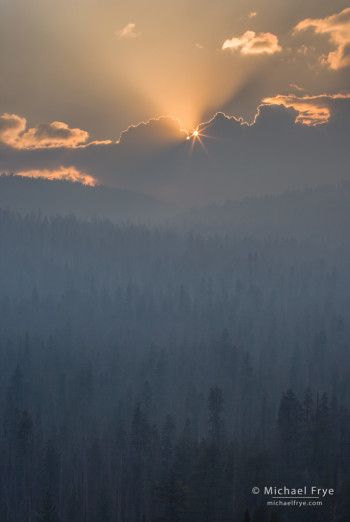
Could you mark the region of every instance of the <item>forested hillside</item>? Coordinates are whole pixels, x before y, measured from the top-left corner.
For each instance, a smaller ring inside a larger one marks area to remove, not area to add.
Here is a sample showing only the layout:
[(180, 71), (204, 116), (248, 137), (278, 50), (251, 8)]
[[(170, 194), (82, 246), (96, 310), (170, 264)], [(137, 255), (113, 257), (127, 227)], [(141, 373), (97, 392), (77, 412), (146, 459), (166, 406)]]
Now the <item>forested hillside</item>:
[(339, 245), (348, 240), (348, 231), (344, 224), (350, 221), (350, 183), (345, 181), (336, 185), (328, 185), (292, 191), (285, 191), (279, 194), (239, 199), (228, 199), (225, 203), (186, 208), (175, 206), (141, 192), (117, 189), (102, 185), (91, 187), (65, 180), (36, 179), (17, 176), (0, 175), (0, 208), (18, 213), (23, 216), (40, 213), (44, 218), (55, 215), (66, 216), (73, 215), (81, 219), (106, 219), (117, 225), (140, 224), (164, 228), (175, 228), (182, 231), (192, 230), (204, 235), (227, 235), (234, 238), (251, 237), (294, 239)]
[(0, 178), (0, 208), (11, 210), (24, 215), (40, 212), (43, 216), (62, 215), (68, 215), (73, 214), (84, 219), (91, 219), (97, 216), (122, 224), (143, 222), (152, 223), (161, 221), (176, 214), (176, 207), (139, 191), (116, 189), (102, 185), (92, 186), (66, 180), (50, 180), (42, 178), (31, 178), (2, 174)]
[(336, 185), (322, 186), (295, 191), (286, 191), (277, 195), (267, 195), (263, 197), (254, 197), (237, 200), (228, 200), (223, 204), (214, 204), (189, 210), (184, 219), (184, 223), (203, 233), (227, 234), (233, 237), (252, 236), (295, 238), (301, 240), (309, 240), (334, 244), (338, 244), (348, 240), (349, 236), (348, 229), (343, 225), (350, 220), (350, 183), (345, 181)]
[[(350, 329), (350, 241), (331, 244), (271, 236), (232, 237), (135, 226), (118, 226), (106, 221), (81, 221), (72, 216), (49, 218), (32, 214), (26, 217), (4, 210), (0, 212), (0, 522), (243, 522), (350, 521), (350, 360), (349, 351)], [(253, 486), (312, 486), (334, 488), (337, 494), (324, 499), (323, 507), (303, 508), (303, 520), (298, 509), (267, 507), (265, 497), (251, 494)]]

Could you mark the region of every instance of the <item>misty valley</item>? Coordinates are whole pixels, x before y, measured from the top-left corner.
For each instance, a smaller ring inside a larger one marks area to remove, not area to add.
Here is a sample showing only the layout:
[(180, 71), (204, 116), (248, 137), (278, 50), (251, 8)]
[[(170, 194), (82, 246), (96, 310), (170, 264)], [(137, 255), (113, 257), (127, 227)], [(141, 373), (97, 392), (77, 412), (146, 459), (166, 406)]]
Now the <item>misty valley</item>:
[[(350, 518), (350, 368), (349, 361), (350, 319), (350, 246), (346, 221), (350, 201), (348, 186), (282, 195), (182, 212), (133, 195), (144, 212), (133, 222), (128, 215), (112, 215), (113, 204), (103, 204), (102, 189), (90, 189), (88, 204), (76, 184), (56, 182), (57, 191), (70, 192), (77, 213), (36, 211), (16, 196), (17, 207), (2, 203), (0, 214), (0, 522), (348, 522)], [(286, 491), (323, 501), (321, 505), (279, 505), (278, 493)], [(27, 188), (33, 182), (39, 195), (50, 182), (23, 180)], [(18, 184), (19, 180), (0, 178), (0, 183)], [(338, 210), (324, 214), (324, 208)]]

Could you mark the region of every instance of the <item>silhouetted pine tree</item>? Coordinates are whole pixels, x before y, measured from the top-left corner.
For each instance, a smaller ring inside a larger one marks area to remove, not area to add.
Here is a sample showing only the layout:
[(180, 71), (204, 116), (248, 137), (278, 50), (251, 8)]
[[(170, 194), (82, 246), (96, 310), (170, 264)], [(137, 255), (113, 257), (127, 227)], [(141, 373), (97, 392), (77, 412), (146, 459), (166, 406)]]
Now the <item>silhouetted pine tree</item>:
[(224, 399), (222, 390), (217, 386), (210, 388), (208, 396), (208, 429), (211, 440), (215, 443), (219, 444), (222, 440), (224, 436), (224, 421), (222, 417), (223, 410), (224, 404)]
[(56, 508), (53, 502), (50, 492), (46, 490), (43, 498), (42, 505), (40, 512), (37, 518), (37, 522), (59, 522), (59, 521)]

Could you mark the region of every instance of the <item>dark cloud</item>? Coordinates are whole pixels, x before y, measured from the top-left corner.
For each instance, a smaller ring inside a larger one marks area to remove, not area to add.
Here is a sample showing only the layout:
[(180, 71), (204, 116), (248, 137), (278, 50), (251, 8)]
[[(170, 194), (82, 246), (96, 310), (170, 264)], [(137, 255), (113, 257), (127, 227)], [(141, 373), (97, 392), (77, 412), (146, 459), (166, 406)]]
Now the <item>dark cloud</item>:
[(127, 146), (145, 148), (158, 148), (168, 144), (173, 144), (177, 142), (181, 142), (186, 139), (188, 135), (186, 131), (182, 129), (179, 121), (169, 117), (161, 117), (157, 119), (152, 119), (146, 122), (139, 123), (138, 125), (132, 125), (126, 130), (122, 132), (119, 141), (122, 146)]
[(137, 190), (178, 203), (188, 205), (199, 204), (246, 196), (276, 193), (284, 190), (335, 182), (348, 176), (349, 153), (346, 142), (349, 132), (350, 99), (329, 99), (331, 118), (327, 124), (314, 126), (305, 125), (297, 122), (299, 114), (296, 108), (279, 105), (264, 105), (260, 107), (254, 123), (250, 125), (239, 119), (219, 113), (212, 119), (198, 127), (198, 136), (188, 137), (175, 119), (163, 118), (130, 128), (122, 134), (118, 142), (107, 144), (92, 144), (83, 148), (74, 148), (22, 150), (5, 149), (0, 167), (5, 171), (36, 171), (40, 170), (57, 171), (62, 167), (74, 168), (110, 186)]

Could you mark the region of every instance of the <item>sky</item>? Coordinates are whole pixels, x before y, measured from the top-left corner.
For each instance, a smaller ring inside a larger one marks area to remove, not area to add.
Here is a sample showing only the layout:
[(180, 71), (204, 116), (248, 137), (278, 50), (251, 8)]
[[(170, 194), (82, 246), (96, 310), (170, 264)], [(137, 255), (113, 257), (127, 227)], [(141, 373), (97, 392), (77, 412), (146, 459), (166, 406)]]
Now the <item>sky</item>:
[[(350, 5), (344, 1), (248, 0), (180, 0), (173, 2), (166, 0), (132, 0), (125, 2), (110, 0), (0, 0), (0, 64), (1, 72), (0, 123), (0, 170), (28, 175), (74, 179), (88, 184), (105, 183), (111, 186), (139, 190), (180, 203), (199, 204), (221, 199), (225, 196), (238, 197), (297, 186), (341, 179), (348, 175), (346, 137), (350, 100)], [(270, 140), (260, 149), (266, 135), (275, 140), (282, 132), (290, 161), (296, 160), (297, 177), (281, 173), (282, 151)], [(329, 157), (333, 157), (332, 172), (325, 173), (324, 150), (314, 162), (320, 137)], [(259, 175), (278, 170), (281, 179), (264, 183)], [(229, 155), (235, 147), (225, 139), (231, 135), (242, 144), (234, 159)], [(249, 171), (250, 177), (244, 184), (236, 180)], [(271, 155), (281, 155), (271, 163)], [(276, 133), (276, 125), (284, 128)], [(242, 149), (249, 156), (246, 162)]]

